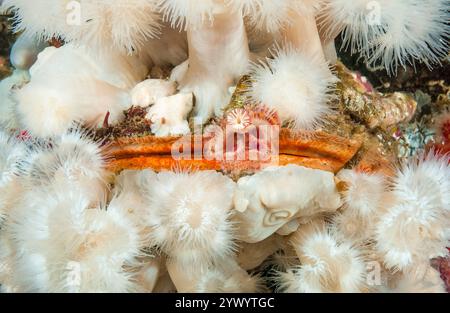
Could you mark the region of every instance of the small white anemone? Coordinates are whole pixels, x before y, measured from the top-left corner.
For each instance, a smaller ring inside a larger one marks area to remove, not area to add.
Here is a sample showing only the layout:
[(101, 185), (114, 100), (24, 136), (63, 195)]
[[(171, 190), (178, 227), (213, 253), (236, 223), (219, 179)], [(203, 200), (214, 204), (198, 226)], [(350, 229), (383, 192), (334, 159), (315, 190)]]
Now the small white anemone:
[(13, 21), (14, 31), (23, 33), (23, 36), (30, 38), (39, 38), (44, 40), (48, 40), (54, 37), (59, 37), (68, 30), (67, 17), (67, 8), (71, 0), (61, 0), (57, 1), (51, 0), (36, 0), (32, 1), (26, 0), (4, 0), (1, 7), (1, 11), (11, 11), (14, 15)]
[(338, 240), (332, 235), (323, 222), (319, 221), (315, 221), (309, 224), (301, 226), (298, 231), (294, 234), (292, 241), (293, 246), (297, 253), (301, 263), (301, 265), (288, 269), (286, 273), (278, 273), (276, 280), (280, 285), (280, 289), (287, 292), (361, 292), (366, 289), (365, 276), (366, 267), (361, 252), (356, 248), (347, 242)]
[(117, 0), (111, 1), (99, 0), (80, 0), (80, 18), (79, 25), (73, 25), (64, 35), (69, 41), (90, 46), (100, 50), (107, 48), (118, 50), (130, 54), (140, 50), (147, 40), (158, 37), (160, 33), (160, 18), (157, 5), (156, 0)]
[(284, 49), (277, 49), (274, 54), (274, 59), (269, 59), (265, 62), (253, 65), (251, 72), (252, 77), (255, 81), (249, 92), (250, 95), (254, 102), (263, 104), (276, 111), (279, 115), (283, 122), (291, 122), (293, 129), (311, 130), (319, 128), (325, 122), (327, 115), (331, 113), (332, 109), (329, 104), (330, 97), (330, 93), (337, 80), (330, 70), (327, 64), (318, 57), (312, 58), (308, 55), (289, 47)]
[(377, 219), (382, 212), (386, 204), (387, 192), (387, 182), (385, 178), (378, 174), (368, 174), (351, 170), (342, 170), (336, 177), (346, 184), (346, 189), (343, 193), (344, 205), (340, 213), (335, 216), (333, 220), (335, 226), (345, 237), (359, 242), (367, 240), (372, 237)]
[(233, 226), (230, 220), (232, 201), (235, 185), (231, 179), (214, 171), (202, 171), (189, 174), (189, 173), (162, 172), (158, 174), (157, 178), (149, 188), (147, 197), (150, 202), (146, 222), (147, 226), (152, 228), (151, 234), (154, 244), (158, 245), (172, 258), (178, 263), (187, 266), (198, 266), (207, 265), (230, 254), (233, 249)]
[(429, 259), (440, 256), (445, 256), (448, 252), (447, 248), (450, 237), (450, 195), (450, 175), (449, 156), (436, 156), (433, 151), (416, 159), (411, 160), (399, 169), (396, 176), (393, 180), (393, 194), (398, 202), (388, 208), (385, 214), (381, 215), (376, 227), (377, 248), (384, 256), (385, 263), (388, 268), (405, 269), (419, 263), (427, 262)]
[(105, 187), (108, 173), (105, 169), (105, 157), (102, 152), (99, 144), (90, 139), (88, 135), (78, 130), (74, 130), (63, 135), (53, 141), (51, 146), (36, 146), (33, 153), (30, 156), (30, 165), (28, 171), (30, 185), (39, 186), (66, 185), (76, 189), (90, 199), (94, 201), (101, 201), (106, 199)]
[(373, 1), (365, 0), (348, 1), (344, 0), (335, 0), (327, 2), (321, 14), (324, 28), (328, 34), (336, 35), (343, 29), (344, 47), (351, 47), (352, 52), (361, 52), (369, 64), (373, 66), (380, 65), (384, 66), (389, 73), (395, 73), (400, 65), (404, 67), (408, 64), (412, 64), (416, 61), (423, 62), (429, 66), (436, 63), (440, 63), (441, 59), (447, 55), (450, 26), (447, 22), (449, 18), (448, 6), (450, 4), (448, 0), (400, 0), (396, 1), (386, 0)]

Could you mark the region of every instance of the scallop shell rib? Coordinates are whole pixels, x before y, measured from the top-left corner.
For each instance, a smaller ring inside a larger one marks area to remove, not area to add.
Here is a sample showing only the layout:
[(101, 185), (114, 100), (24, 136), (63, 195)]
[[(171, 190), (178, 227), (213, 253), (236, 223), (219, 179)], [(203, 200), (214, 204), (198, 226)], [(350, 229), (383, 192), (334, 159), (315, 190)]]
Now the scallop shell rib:
[[(179, 159), (173, 158), (171, 152), (174, 144), (178, 145), (185, 141), (193, 143), (195, 136), (158, 138), (153, 136), (149, 136), (137, 138), (120, 138), (108, 145), (106, 152), (111, 158), (109, 169), (115, 173), (127, 169), (139, 170), (149, 168), (157, 171), (164, 170), (172, 170), (178, 168), (188, 168), (202, 170), (222, 170), (226, 168), (233, 168), (243, 172), (247, 170), (257, 170), (265, 166), (275, 164), (282, 166), (292, 164), (328, 171), (336, 173), (341, 169), (355, 156), (362, 144), (362, 138), (348, 139), (320, 132), (304, 134), (294, 133), (288, 129), (281, 129), (279, 144), (279, 154), (270, 164), (252, 161), (229, 161), (225, 163), (217, 160), (197, 159)], [(203, 145), (199, 145), (196, 150), (203, 149)]]

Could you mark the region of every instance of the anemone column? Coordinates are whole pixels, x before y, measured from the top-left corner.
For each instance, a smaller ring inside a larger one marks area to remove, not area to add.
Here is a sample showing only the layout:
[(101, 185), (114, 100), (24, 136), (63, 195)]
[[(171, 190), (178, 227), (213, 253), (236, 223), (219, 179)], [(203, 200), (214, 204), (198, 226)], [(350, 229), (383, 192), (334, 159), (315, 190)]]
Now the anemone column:
[(325, 57), (316, 21), (314, 9), (306, 10), (302, 11), (298, 10), (293, 10), (290, 15), (292, 21), (286, 28), (284, 33), (287, 44), (292, 45), (295, 49), (303, 52), (308, 55), (320, 57), (321, 60), (325, 60)]
[(249, 59), (249, 47), (243, 19), (240, 13), (228, 11), (224, 5), (219, 11), (214, 13), (214, 21), (210, 23), (204, 22), (197, 26), (190, 24), (188, 28), (189, 62), (189, 67), (185, 75), (179, 83), (182, 92), (193, 92), (196, 98), (195, 114), (204, 121), (215, 115), (222, 116), (222, 109), (227, 105), (230, 98), (229, 88), (234, 84), (236, 79), (245, 73)]

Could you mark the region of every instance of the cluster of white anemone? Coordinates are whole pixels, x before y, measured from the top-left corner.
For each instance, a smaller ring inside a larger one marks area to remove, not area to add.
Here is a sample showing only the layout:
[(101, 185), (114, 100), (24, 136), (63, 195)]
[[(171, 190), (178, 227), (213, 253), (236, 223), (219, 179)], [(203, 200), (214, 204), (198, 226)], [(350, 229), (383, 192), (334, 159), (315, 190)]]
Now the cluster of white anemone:
[[(237, 230), (243, 221), (236, 217), (235, 196), (239, 185), (223, 174), (211, 171), (177, 172), (125, 171), (114, 178), (105, 169), (105, 158), (99, 145), (82, 132), (75, 130), (46, 142), (31, 142), (1, 133), (0, 176), (1, 180), (0, 283), (3, 291), (125, 292), (142, 291), (251, 292), (268, 290), (264, 286), (274, 279), (280, 291), (293, 292), (434, 291), (443, 291), (444, 287), (438, 273), (430, 265), (430, 259), (448, 255), (450, 197), (450, 170), (448, 156), (438, 157), (431, 152), (403, 165), (391, 180), (376, 174), (359, 173), (353, 170), (343, 170), (335, 177), (346, 186), (342, 192), (343, 204), (336, 212), (324, 212), (312, 202), (308, 218), (299, 219), (296, 228), (285, 234), (279, 232), (257, 242), (245, 243)], [(280, 210), (292, 194), (283, 191), (271, 190), (273, 206)], [(269, 263), (280, 271), (267, 281), (256, 273)], [(271, 168), (270, 172), (278, 171), (280, 175), (298, 175), (293, 166), (284, 168)], [(381, 280), (376, 285), (370, 276), (374, 261)], [(311, 197), (306, 191), (296, 190), (305, 197)], [(295, 184), (283, 188), (296, 188)]]
[[(21, 90), (13, 90), (11, 84), (21, 86), (29, 81), (17, 73), (0, 88), (3, 97), (8, 99), (1, 111), (8, 112), (9, 120), (19, 120), (10, 124), (24, 128), (41, 137), (60, 135), (73, 121), (97, 126), (109, 114), (111, 124), (121, 119), (120, 113), (131, 105), (130, 94), (132, 88), (144, 79), (154, 66), (176, 67), (171, 77), (178, 85), (178, 92), (195, 94), (195, 104), (192, 114), (205, 122), (214, 116), (221, 115), (231, 96), (230, 91), (242, 75), (251, 73), (256, 81), (250, 93), (253, 100), (275, 109), (286, 123), (297, 129), (318, 129), (332, 111), (328, 100), (336, 79), (330, 70), (336, 59), (335, 38), (342, 33), (344, 46), (361, 55), (371, 66), (381, 65), (393, 74), (399, 66), (423, 62), (431, 66), (446, 56), (450, 27), (448, 23), (448, 0), (349, 1), (343, 0), (137, 0), (82, 0), (78, 1), (58, 0), (4, 0), (1, 8), (14, 14), (14, 29), (23, 34), (11, 58), (19, 70), (28, 70), (43, 47), (42, 42), (56, 37), (67, 43), (66, 52), (48, 56), (48, 62), (41, 67), (41, 76), (34, 69), (29, 83)], [(13, 115), (17, 104), (19, 114)], [(43, 123), (50, 118), (51, 123)]]
[(111, 176), (105, 169), (105, 159), (98, 144), (79, 131), (73, 131), (46, 143), (22, 142), (2, 133), (0, 138), (2, 147), (1, 166), (2, 266), (0, 274), (2, 288), (6, 291), (56, 292), (117, 292), (150, 291), (145, 286), (155, 287), (155, 283), (149, 283), (141, 269), (164, 254), (168, 260), (180, 267), (203, 268), (213, 267), (208, 272), (218, 271), (217, 266), (233, 254), (233, 228), (230, 220), (234, 182), (221, 174), (214, 172), (182, 173), (164, 172), (157, 174), (151, 171), (125, 172), (118, 176), (111, 191)]

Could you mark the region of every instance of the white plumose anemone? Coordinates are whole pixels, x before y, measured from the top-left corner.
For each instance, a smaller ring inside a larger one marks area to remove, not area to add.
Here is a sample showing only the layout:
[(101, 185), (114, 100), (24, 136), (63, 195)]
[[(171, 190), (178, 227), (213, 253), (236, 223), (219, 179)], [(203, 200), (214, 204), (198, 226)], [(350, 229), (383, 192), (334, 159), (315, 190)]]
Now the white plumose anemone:
[(27, 149), (25, 145), (8, 134), (0, 130), (0, 226), (17, 200), (17, 195), (20, 194), (22, 188), (21, 185), (19, 176), (23, 171), (27, 156)]
[(7, 283), (16, 290), (27, 292), (120, 292), (135, 291), (137, 287), (133, 279), (134, 271), (126, 269), (136, 266), (144, 243), (141, 226), (135, 223), (121, 203), (113, 200), (107, 209), (102, 209), (107, 196), (106, 175), (104, 159), (99, 146), (80, 131), (76, 130), (53, 139), (51, 144), (37, 144), (31, 148), (32, 152), (27, 155), (27, 162), (22, 171), (22, 186), (21, 195), (10, 212), (2, 234), (10, 250), (7, 256), (8, 266), (11, 268)]
[(387, 197), (387, 183), (385, 178), (379, 174), (368, 174), (351, 170), (342, 170), (336, 177), (346, 184), (346, 189), (343, 193), (344, 205), (340, 213), (335, 216), (333, 220), (335, 225), (338, 230), (345, 238), (360, 242), (370, 239), (373, 235), (374, 229), (379, 215), (383, 212)]
[(152, 228), (151, 235), (154, 243), (158, 246), (180, 265), (194, 267), (207, 265), (230, 254), (233, 249), (233, 229), (230, 219), (232, 204), (232, 198), (235, 186), (234, 182), (229, 178), (213, 171), (203, 171), (190, 174), (186, 173), (160, 172), (148, 191), (149, 209), (146, 218), (146, 225)]
[(133, 265), (140, 252), (141, 243), (138, 231), (122, 212), (113, 208), (106, 210), (90, 208), (90, 200), (74, 189), (69, 189), (65, 186), (40, 187), (27, 192), (13, 214), (6, 230), (15, 250), (12, 273), (14, 285), (24, 292), (129, 292), (135, 289), (131, 274), (125, 271), (125, 266)]
[(6, 0), (3, 5), (4, 9), (11, 8), (15, 15), (15, 32), (24, 31), (26, 36), (36, 36), (44, 39), (61, 38), (68, 42), (73, 42), (79, 44), (88, 45), (97, 50), (116, 49), (126, 53), (131, 53), (142, 47), (146, 40), (159, 36), (159, 19), (158, 8), (155, 0), (114, 0), (110, 1), (100, 0), (81, 0), (77, 1), (65, 0), (37, 0), (33, 1), (21, 0)]
[(370, 174), (353, 170), (343, 170), (337, 174), (337, 178), (346, 183), (346, 189), (344, 192), (344, 201), (347, 208), (355, 214), (360, 214), (364, 216), (369, 216), (375, 213), (382, 206), (386, 190), (386, 180), (382, 175), (375, 173)]
[(376, 65), (381, 63), (386, 68), (394, 73), (399, 65), (404, 67), (408, 63), (412, 64), (416, 61), (423, 62), (430, 66), (433, 64), (439, 63), (441, 59), (447, 55), (448, 49), (448, 37), (450, 34), (450, 26), (447, 22), (450, 16), (448, 9), (450, 2), (447, 0), (410, 0), (408, 1), (384, 1), (381, 6), (382, 16), (386, 18), (382, 21), (383, 29), (380, 35), (373, 39), (369, 44), (369, 48), (373, 53), (367, 53), (369, 63)]
[(361, 52), (370, 65), (382, 65), (391, 73), (396, 71), (398, 67), (412, 64), (416, 61), (423, 62), (430, 66), (446, 56), (448, 47), (448, 37), (450, 33), (450, 26), (447, 22), (449, 17), (448, 7), (450, 3), (446, 0), (400, 0), (396, 1), (386, 0), (375, 1), (363, 0), (354, 1), (338, 0), (328, 1), (322, 12), (323, 26), (328, 36), (335, 37), (343, 29), (344, 46), (350, 46), (353, 52)]
[(160, 17), (158, 13), (158, 8), (155, 0), (114, 0), (110, 1), (100, 0), (80, 0), (80, 21), (79, 25), (74, 25), (70, 28), (65, 37), (70, 41), (87, 45), (92, 45), (100, 50), (107, 48), (115, 49), (122, 52), (133, 53), (140, 50), (147, 40), (157, 37), (160, 33)]
[(350, 244), (346, 242), (337, 240), (326, 227), (324, 223), (319, 220), (306, 225), (301, 226), (297, 232), (292, 236), (292, 244), (299, 258), (301, 265), (288, 269), (287, 273), (278, 273), (278, 279), (281, 290), (288, 292), (363, 292), (367, 287), (365, 281), (365, 272), (366, 268), (364, 260), (360, 252)]
[(293, 129), (314, 130), (323, 124), (326, 117), (332, 110), (329, 105), (330, 93), (337, 79), (330, 70), (327, 64), (318, 58), (312, 57), (297, 50), (292, 48), (278, 49), (274, 54), (274, 58), (253, 66), (251, 73), (255, 81), (249, 93), (254, 102), (266, 105), (278, 113), (283, 122), (291, 122)]
[(428, 155), (420, 156), (419, 160), (411, 160), (399, 170), (393, 182), (393, 194), (397, 200), (395, 204), (389, 207), (385, 213), (381, 215), (376, 227), (377, 248), (384, 256), (385, 263), (388, 268), (407, 269), (415, 264), (428, 262), (429, 259), (440, 256), (445, 256), (448, 252), (447, 248), (450, 237), (449, 229), (450, 225), (450, 177), (449, 156), (435, 156), (433, 150)]
[(4, 0), (1, 7), (2, 11), (6, 11), (10, 10), (14, 15), (14, 32), (23, 32), (24, 36), (31, 39), (36, 37), (45, 40), (55, 37), (59, 37), (68, 30), (67, 17), (67, 8), (71, 0), (36, 0), (32, 1), (26, 0)]
[[(428, 208), (434, 207), (449, 211), (450, 209), (450, 176), (449, 155), (439, 156), (433, 150), (425, 154), (423, 154), (414, 159), (414, 158), (405, 164), (397, 173), (394, 183), (394, 191), (397, 196), (403, 200), (412, 202), (417, 200), (422, 201), (421, 206)], [(418, 197), (423, 194), (425, 197)]]
[(79, 131), (75, 131), (63, 135), (55, 140), (50, 147), (36, 147), (35, 151), (29, 157), (28, 179), (27, 180), (30, 187), (35, 186), (54, 186), (63, 185), (69, 188), (74, 188), (80, 193), (92, 201), (100, 202), (106, 199), (105, 187), (108, 173), (105, 169), (105, 160), (99, 145), (88, 138), (88, 136)]

